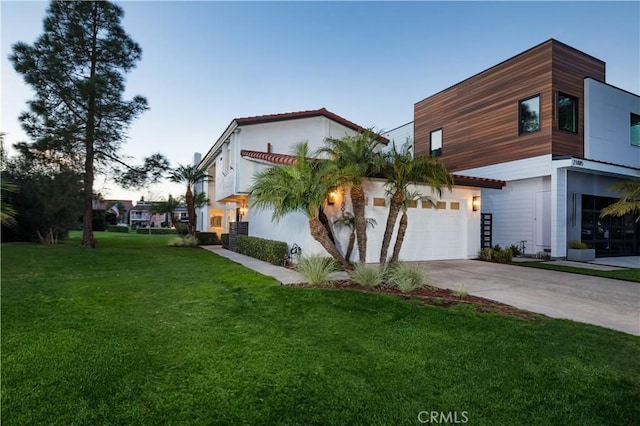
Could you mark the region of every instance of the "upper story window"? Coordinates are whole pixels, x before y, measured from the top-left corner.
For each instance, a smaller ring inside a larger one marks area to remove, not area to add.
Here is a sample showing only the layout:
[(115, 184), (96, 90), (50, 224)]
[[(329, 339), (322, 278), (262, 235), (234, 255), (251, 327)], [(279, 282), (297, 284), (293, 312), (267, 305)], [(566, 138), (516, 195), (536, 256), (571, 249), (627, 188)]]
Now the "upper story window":
[(558, 123), (559, 129), (575, 133), (578, 133), (578, 98), (559, 92), (558, 97), (557, 105)]
[(437, 157), (442, 155), (442, 129), (438, 129), (431, 132), (430, 137), (430, 152), (431, 156)]
[(524, 100), (519, 101), (519, 134), (524, 134), (534, 132), (540, 130), (540, 95), (535, 96)]
[(640, 147), (640, 115), (632, 113), (630, 115), (630, 143), (632, 146), (636, 146)]

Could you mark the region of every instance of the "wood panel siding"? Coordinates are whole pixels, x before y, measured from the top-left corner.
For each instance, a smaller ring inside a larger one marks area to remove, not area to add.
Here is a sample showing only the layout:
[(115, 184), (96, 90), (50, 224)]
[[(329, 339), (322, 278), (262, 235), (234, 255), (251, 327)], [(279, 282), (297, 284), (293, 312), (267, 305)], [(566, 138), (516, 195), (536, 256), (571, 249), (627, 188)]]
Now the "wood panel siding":
[[(585, 54), (561, 43), (553, 43), (552, 81), (554, 101), (559, 92), (578, 98), (578, 133), (572, 133), (560, 129), (556, 114), (554, 114), (552, 133), (552, 154), (557, 155), (584, 157), (584, 77), (590, 77), (600, 81), (605, 81), (605, 63), (595, 58)], [(552, 107), (556, 108), (555, 102)]]
[[(442, 127), (442, 159), (451, 172), (554, 153), (570, 155), (582, 147), (582, 123), (578, 136), (559, 130), (554, 117), (554, 94), (559, 90), (554, 87), (554, 70), (559, 73), (558, 87), (562, 87), (561, 91), (579, 98), (582, 106), (583, 96), (581, 86), (585, 74), (595, 73), (594, 79), (603, 76), (603, 62), (553, 40), (549, 40), (514, 57), (415, 104), (414, 109), (414, 138), (416, 155), (430, 155), (430, 132)], [(541, 129), (536, 132), (520, 135), (518, 123), (519, 101), (540, 94)], [(564, 133), (554, 145), (554, 139), (557, 132)], [(584, 119), (581, 106), (579, 120)], [(554, 61), (559, 61), (555, 68)], [(557, 57), (563, 58), (560, 62)]]

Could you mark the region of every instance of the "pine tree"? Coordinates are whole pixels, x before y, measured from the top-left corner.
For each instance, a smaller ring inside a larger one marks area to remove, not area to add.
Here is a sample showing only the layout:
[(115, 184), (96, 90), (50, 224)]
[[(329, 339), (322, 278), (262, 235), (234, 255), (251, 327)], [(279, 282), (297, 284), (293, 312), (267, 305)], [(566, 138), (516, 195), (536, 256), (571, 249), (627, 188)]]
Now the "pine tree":
[(124, 14), (121, 7), (106, 1), (52, 1), (46, 13), (43, 34), (31, 45), (21, 42), (13, 44), (10, 59), (15, 69), (35, 92), (35, 97), (28, 102), (28, 110), (19, 117), (23, 128), (33, 141), (31, 149), (58, 153), (72, 162), (82, 163), (83, 185), (83, 229), (82, 246), (92, 248), (96, 246), (92, 225), (93, 211), (92, 207), (94, 175), (97, 169), (122, 162), (117, 155), (131, 121), (147, 109), (147, 100), (139, 95), (128, 101), (122, 98), (125, 88), (125, 74), (132, 70), (141, 58), (141, 47), (125, 33), (120, 22)]

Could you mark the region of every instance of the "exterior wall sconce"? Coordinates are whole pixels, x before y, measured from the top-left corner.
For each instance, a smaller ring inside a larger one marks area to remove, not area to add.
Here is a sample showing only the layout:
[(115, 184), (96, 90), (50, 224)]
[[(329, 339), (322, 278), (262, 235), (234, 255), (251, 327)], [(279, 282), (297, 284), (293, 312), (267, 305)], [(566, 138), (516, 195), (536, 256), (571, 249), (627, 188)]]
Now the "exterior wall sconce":
[(480, 196), (473, 196), (472, 199), (472, 210), (474, 211), (478, 211), (480, 208)]
[(329, 193), (327, 203), (328, 201), (328, 205), (334, 205), (336, 200), (337, 194), (335, 191), (333, 191)]

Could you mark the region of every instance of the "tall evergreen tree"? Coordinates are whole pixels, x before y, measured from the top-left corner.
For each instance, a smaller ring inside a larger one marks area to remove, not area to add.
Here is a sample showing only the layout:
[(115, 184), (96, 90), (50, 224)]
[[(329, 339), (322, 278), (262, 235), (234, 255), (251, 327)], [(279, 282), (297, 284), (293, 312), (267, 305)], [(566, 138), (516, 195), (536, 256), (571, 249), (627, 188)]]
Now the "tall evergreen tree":
[(22, 42), (13, 45), (10, 59), (15, 69), (35, 92), (34, 98), (28, 102), (28, 110), (19, 117), (23, 128), (33, 141), (32, 148), (43, 151), (54, 152), (83, 164), (83, 229), (82, 246), (92, 248), (96, 246), (92, 225), (93, 211), (92, 206), (95, 169), (122, 162), (117, 154), (131, 122), (147, 109), (147, 100), (140, 95), (128, 100), (123, 99), (126, 73), (132, 70), (141, 57), (141, 47), (126, 34), (120, 22), (124, 14), (121, 7), (107, 1), (52, 1), (46, 13), (43, 33), (32, 46)]

